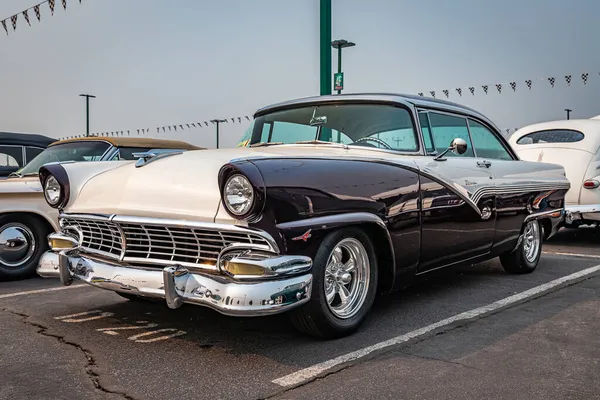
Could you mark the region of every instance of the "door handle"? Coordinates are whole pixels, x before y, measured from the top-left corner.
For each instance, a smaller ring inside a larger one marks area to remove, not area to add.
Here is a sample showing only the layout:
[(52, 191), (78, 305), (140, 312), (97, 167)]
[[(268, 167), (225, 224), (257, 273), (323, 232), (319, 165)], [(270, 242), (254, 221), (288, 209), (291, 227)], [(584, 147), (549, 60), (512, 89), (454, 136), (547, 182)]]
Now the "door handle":
[(481, 161), (477, 161), (477, 166), (480, 167), (484, 167), (489, 168), (491, 166), (491, 162), (487, 161), (488, 160), (485, 160)]

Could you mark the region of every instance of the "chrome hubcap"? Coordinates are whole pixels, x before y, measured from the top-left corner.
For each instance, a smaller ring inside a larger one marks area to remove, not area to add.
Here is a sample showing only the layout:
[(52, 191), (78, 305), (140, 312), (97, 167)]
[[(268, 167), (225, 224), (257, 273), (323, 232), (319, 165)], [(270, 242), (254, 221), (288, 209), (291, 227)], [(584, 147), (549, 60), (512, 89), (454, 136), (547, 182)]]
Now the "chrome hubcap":
[(35, 250), (35, 239), (33, 233), (30, 228), (17, 222), (4, 225), (0, 228), (0, 263), (9, 267), (20, 267), (31, 259)]
[(526, 260), (530, 262), (534, 262), (537, 256), (541, 241), (540, 229), (537, 221), (531, 221), (527, 223), (524, 231), (523, 242), (524, 240), (523, 250)]
[(368, 292), (370, 272), (370, 264), (366, 249), (357, 239), (351, 238), (345, 238), (339, 242), (331, 253), (328, 260), (325, 271), (325, 278), (324, 282), (326, 299), (329, 307), (333, 314), (339, 318), (346, 319), (351, 317), (359, 311), (365, 300)]

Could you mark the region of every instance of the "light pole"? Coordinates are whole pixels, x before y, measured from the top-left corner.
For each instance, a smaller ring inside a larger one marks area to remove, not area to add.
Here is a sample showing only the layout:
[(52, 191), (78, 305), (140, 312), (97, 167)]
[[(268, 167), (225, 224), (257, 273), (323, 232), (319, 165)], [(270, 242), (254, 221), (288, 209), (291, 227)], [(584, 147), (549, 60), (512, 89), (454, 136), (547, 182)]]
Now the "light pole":
[(337, 91), (338, 94), (341, 94), (341, 90), (343, 89), (343, 85), (342, 62), (342, 50), (343, 48), (355, 46), (355, 43), (343, 39), (339, 39), (331, 42), (331, 46), (336, 49), (337, 49), (338, 53), (338, 69), (337, 73), (335, 77), (334, 85), (338, 88)]
[(572, 111), (572, 109), (568, 109), (568, 108), (564, 110), (567, 112), (567, 120), (571, 119), (570, 118), (570, 114)]
[(90, 136), (89, 135), (89, 99), (91, 98), (95, 98), (96, 96), (88, 94), (80, 94), (81, 97), (85, 97), (86, 99), (86, 137)]
[(209, 122), (216, 124), (216, 147), (218, 150), (219, 146), (219, 124), (227, 121), (224, 119), (214, 119)]

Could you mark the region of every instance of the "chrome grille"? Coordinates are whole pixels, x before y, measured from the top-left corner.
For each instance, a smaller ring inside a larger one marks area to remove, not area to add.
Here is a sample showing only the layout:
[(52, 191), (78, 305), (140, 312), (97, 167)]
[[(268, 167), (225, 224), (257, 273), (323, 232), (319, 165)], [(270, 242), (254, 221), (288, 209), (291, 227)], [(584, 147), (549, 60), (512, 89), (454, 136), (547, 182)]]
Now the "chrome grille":
[(208, 227), (196, 227), (170, 226), (158, 224), (137, 223), (67, 217), (62, 220), (63, 229), (68, 231), (69, 225), (80, 231), (82, 235), (82, 247), (84, 252), (96, 253), (118, 259), (122, 257), (123, 261), (138, 264), (156, 264), (163, 265), (167, 264), (196, 265), (201, 267), (214, 266), (220, 252), (226, 247), (233, 243), (238, 243), (270, 246), (269, 241), (261, 235), (248, 230), (238, 229), (229, 231), (225, 229), (212, 229)]

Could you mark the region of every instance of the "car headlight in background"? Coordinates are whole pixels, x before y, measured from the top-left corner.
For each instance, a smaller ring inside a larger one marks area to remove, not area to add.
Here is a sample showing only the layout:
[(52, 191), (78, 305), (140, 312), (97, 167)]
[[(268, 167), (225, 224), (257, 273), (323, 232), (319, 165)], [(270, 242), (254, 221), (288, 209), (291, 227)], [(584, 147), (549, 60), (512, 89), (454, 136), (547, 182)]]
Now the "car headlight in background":
[(254, 190), (250, 182), (245, 176), (238, 174), (233, 174), (227, 181), (224, 188), (223, 199), (227, 208), (232, 214), (241, 216), (249, 212), (252, 207), (254, 200)]
[(57, 179), (51, 174), (46, 180), (44, 186), (44, 194), (47, 202), (52, 206), (56, 206), (61, 200), (62, 195), (61, 191), (61, 187)]

